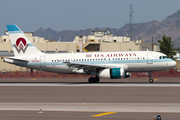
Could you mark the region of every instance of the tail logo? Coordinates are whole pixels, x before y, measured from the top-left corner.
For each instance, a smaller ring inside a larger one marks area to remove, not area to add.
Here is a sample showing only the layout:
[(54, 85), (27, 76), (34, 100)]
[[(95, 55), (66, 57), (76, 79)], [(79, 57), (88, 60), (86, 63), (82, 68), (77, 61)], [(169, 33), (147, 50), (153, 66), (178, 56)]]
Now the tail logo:
[(20, 53), (22, 51), (24, 54), (29, 44), (27, 44), (26, 40), (23, 38), (19, 38), (16, 40), (16, 44), (14, 44), (14, 46), (18, 53)]

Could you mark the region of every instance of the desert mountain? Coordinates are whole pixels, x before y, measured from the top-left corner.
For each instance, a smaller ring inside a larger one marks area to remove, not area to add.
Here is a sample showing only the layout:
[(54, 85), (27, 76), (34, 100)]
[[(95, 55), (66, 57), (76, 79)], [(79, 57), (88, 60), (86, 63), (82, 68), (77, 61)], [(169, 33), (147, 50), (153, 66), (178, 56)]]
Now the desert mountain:
[[(162, 39), (163, 34), (164, 35), (169, 37), (170, 36), (174, 42), (175, 46), (179, 46), (180, 48), (180, 10), (179, 10), (173, 14), (168, 16), (167, 18), (160, 22), (159, 22), (155, 20), (149, 22), (141, 23), (136, 23), (132, 25), (135, 26), (133, 30), (133, 40), (143, 40), (146, 42), (150, 42), (153, 35), (153, 37), (155, 42), (157, 42), (158, 39)], [(113, 33), (114, 36), (126, 36), (127, 34), (127, 30), (129, 30), (129, 24), (125, 24), (123, 27), (118, 29), (114, 28), (98, 28), (82, 30), (79, 31), (75, 30), (68, 30), (60, 31), (60, 32), (50, 29), (52, 28), (45, 29), (41, 28), (34, 32), (34, 35), (37, 36), (43, 37), (47, 39), (54, 40), (58, 40), (60, 36), (61, 37), (61, 41), (74, 41), (72, 40), (76, 37), (75, 36), (85, 35), (83, 36), (89, 35), (90, 31), (97, 30), (109, 31)]]

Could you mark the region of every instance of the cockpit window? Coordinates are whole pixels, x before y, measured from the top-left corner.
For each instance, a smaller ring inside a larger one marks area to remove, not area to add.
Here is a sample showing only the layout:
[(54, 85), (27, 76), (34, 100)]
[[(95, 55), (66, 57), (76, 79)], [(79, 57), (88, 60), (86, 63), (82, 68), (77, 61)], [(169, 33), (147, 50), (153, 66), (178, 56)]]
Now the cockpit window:
[(168, 59), (168, 56), (160, 56), (159, 59)]

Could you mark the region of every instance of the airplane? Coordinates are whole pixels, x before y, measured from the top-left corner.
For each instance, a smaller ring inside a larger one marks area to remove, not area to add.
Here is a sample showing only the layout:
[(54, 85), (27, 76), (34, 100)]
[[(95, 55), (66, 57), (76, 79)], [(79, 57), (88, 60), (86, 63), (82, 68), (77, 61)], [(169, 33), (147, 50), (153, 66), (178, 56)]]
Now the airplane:
[(9, 34), (14, 54), (13, 57), (4, 58), (4, 62), (16, 65), (39, 70), (57, 73), (70, 74), (88, 74), (92, 76), (88, 79), (89, 83), (98, 83), (100, 79), (116, 79), (127, 78), (131, 76), (131, 72), (149, 72), (149, 83), (153, 83), (153, 79), (151, 77), (151, 72), (156, 71), (161, 71), (169, 69), (175, 67), (176, 63), (175, 61), (169, 58), (164, 54), (159, 52), (151, 51), (133, 51), (111, 52), (97, 52), (75, 53), (56, 53), (50, 54), (44, 53), (37, 49), (34, 45), (24, 34), (17, 25), (7, 25), (8, 34)]

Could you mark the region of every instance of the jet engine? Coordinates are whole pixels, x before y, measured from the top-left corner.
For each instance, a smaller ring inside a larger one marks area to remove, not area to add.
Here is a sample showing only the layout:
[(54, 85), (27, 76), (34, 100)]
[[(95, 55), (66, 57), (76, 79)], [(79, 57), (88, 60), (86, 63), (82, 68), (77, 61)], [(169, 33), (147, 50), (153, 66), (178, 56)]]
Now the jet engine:
[(113, 68), (109, 69), (106, 69), (99, 71), (99, 78), (104, 79), (120, 79), (124, 77), (125, 75), (124, 69), (122, 68)]

